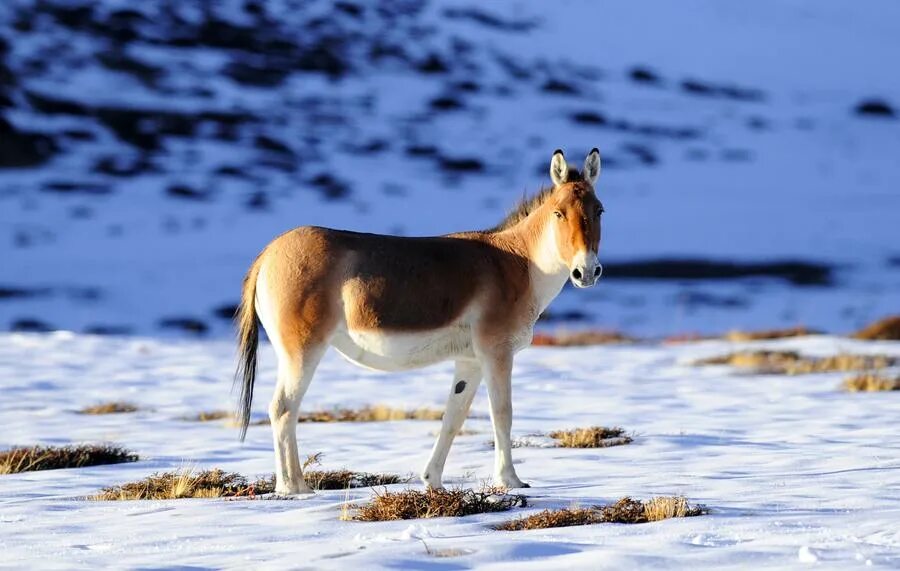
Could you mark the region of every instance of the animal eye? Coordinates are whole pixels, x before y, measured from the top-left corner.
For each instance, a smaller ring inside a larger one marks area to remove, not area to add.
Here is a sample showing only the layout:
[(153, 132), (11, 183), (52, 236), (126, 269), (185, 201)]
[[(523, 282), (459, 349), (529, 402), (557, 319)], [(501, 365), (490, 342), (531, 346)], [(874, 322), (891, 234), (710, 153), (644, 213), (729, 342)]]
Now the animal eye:
[(563, 214), (559, 211), (554, 211), (554, 215), (558, 218), (561, 219), (563, 218)]

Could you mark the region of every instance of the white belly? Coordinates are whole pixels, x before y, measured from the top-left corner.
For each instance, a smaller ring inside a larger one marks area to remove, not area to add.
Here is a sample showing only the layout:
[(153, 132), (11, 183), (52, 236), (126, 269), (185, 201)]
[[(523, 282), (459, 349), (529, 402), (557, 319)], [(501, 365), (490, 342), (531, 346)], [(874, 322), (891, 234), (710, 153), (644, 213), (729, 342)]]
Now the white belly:
[(457, 324), (436, 330), (416, 332), (356, 331), (339, 328), (332, 339), (331, 343), (347, 360), (364, 367), (384, 371), (392, 371), (425, 367), (442, 361), (463, 357), (474, 358), (471, 328), (468, 324)]

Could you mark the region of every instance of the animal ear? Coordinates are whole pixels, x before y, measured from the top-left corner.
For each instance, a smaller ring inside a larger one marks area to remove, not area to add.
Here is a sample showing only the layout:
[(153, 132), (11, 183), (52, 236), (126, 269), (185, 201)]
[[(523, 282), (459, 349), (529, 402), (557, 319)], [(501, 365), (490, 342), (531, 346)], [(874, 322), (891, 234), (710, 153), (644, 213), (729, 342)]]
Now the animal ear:
[(566, 182), (568, 174), (568, 165), (561, 148), (554, 151), (551, 159), (550, 168), (550, 175), (554, 186), (558, 186)]
[(599, 151), (597, 148), (593, 148), (587, 156), (583, 168), (582, 175), (584, 179), (594, 185), (599, 177), (601, 167)]

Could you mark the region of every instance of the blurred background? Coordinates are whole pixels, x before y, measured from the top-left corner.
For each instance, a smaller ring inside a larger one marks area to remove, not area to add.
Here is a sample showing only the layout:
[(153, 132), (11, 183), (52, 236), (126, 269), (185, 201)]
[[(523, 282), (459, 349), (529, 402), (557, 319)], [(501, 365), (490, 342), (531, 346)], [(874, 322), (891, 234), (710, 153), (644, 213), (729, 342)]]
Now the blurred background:
[(599, 146), (604, 165), (597, 191), (605, 206), (601, 283), (591, 290), (566, 289), (541, 322), (542, 329), (607, 329), (651, 337), (797, 325), (839, 333), (900, 309), (900, 81), (898, 70), (900, 3), (831, 1), (675, 2), (366, 1), (4, 0), (0, 6), (0, 329), (24, 331), (67, 330), (103, 334), (227, 336), (245, 269), (271, 238), (295, 226), (312, 224), (362, 231), (418, 236), (492, 227), (520, 199), (546, 185), (549, 156), (558, 146), (579, 166), (590, 147)]

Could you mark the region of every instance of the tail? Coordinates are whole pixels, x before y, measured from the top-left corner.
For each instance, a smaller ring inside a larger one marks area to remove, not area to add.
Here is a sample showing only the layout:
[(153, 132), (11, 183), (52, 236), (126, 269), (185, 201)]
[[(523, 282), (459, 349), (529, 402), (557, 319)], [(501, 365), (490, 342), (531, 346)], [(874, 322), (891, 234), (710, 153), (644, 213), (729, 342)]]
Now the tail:
[(261, 254), (254, 262), (244, 279), (241, 303), (235, 315), (235, 320), (238, 328), (239, 358), (234, 380), (234, 386), (240, 385), (240, 396), (238, 412), (240, 423), (240, 440), (244, 441), (250, 420), (253, 391), (257, 370), (257, 355), (259, 336), (259, 324), (256, 313), (256, 285), (259, 272)]

